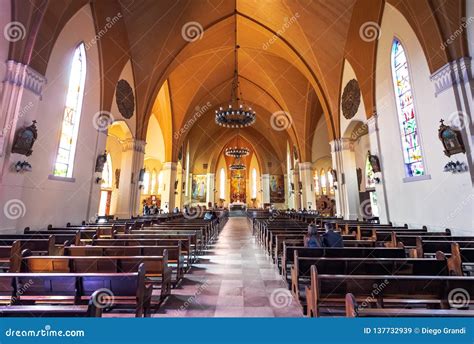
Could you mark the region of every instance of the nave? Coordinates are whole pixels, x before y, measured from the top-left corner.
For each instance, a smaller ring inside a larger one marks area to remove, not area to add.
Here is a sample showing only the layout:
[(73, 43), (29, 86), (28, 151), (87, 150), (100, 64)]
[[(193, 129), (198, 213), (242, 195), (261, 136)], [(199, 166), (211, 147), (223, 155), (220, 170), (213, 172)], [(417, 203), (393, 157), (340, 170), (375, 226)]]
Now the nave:
[(303, 316), (302, 309), (293, 299), (286, 284), (265, 252), (255, 241), (249, 221), (246, 217), (230, 217), (215, 242), (192, 268), (162, 307), (151, 316), (192, 317), (299, 317)]

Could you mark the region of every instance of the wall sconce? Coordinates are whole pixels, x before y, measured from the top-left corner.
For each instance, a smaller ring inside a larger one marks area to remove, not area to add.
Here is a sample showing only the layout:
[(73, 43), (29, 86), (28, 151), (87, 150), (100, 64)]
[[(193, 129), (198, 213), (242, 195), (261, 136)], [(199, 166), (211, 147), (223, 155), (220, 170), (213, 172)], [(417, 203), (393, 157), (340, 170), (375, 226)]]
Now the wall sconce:
[(26, 161), (18, 161), (14, 166), (16, 172), (19, 173), (24, 172), (28, 172), (32, 171), (32, 166)]
[(468, 170), (468, 166), (463, 162), (458, 161), (454, 162), (455, 161), (449, 161), (444, 167), (443, 171), (446, 172), (450, 172), (454, 174), (465, 172)]

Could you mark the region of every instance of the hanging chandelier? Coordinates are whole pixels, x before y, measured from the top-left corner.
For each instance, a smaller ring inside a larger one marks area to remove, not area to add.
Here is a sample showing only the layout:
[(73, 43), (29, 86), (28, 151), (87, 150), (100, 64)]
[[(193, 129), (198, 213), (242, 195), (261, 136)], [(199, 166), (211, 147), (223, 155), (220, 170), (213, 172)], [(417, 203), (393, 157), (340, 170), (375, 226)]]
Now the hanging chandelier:
[(245, 164), (241, 163), (240, 161), (240, 157), (234, 160), (234, 163), (229, 166), (229, 169), (232, 170), (237, 171), (241, 170), (245, 170), (246, 168)]
[(235, 28), (235, 37), (234, 60), (234, 71), (231, 94), (231, 99), (227, 109), (221, 107), (215, 111), (215, 121), (218, 125), (229, 128), (240, 128), (247, 127), (255, 123), (256, 117), (256, 112), (250, 107), (246, 106), (242, 99), (242, 94), (239, 88), (238, 67), (238, 50), (240, 47), (237, 43), (237, 22)]
[(249, 155), (250, 151), (248, 148), (244, 147), (229, 147), (225, 149), (225, 155), (228, 156), (236, 158), (244, 157)]

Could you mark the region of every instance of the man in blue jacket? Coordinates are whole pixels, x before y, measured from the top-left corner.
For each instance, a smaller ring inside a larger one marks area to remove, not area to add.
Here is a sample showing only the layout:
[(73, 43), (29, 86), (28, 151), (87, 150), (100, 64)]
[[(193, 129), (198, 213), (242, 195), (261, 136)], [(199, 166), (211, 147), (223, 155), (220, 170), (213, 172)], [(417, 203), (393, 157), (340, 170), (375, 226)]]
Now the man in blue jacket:
[(326, 232), (322, 237), (322, 239), (324, 247), (339, 247), (343, 248), (344, 247), (343, 240), (342, 236), (338, 233), (334, 231), (332, 223), (326, 222), (324, 225)]

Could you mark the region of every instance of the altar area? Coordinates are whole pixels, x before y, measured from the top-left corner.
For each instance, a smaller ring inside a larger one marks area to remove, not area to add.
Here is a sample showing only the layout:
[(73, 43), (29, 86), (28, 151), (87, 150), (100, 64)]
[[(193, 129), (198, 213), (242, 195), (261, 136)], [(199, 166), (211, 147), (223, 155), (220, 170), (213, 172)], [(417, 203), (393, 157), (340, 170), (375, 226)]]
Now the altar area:
[(246, 211), (247, 207), (245, 203), (239, 201), (235, 201), (229, 204), (229, 210), (232, 211), (238, 211), (236, 210)]

